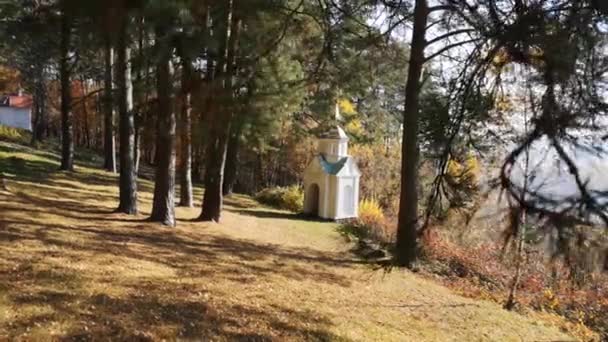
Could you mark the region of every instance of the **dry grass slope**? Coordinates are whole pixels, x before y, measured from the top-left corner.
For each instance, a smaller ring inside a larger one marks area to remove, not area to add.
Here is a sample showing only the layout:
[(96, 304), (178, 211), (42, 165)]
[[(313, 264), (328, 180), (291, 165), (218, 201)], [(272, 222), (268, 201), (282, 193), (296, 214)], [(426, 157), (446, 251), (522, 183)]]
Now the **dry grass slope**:
[(178, 209), (179, 225), (177, 229), (168, 229), (144, 221), (150, 208), (152, 183), (142, 181), (142, 215), (136, 218), (112, 214), (117, 196), (115, 176), (87, 167), (79, 167), (74, 175), (57, 172), (57, 156), (50, 152), (35, 151), (20, 145), (0, 142), (0, 169), (7, 179), (9, 191), (0, 191), (0, 340), (136, 340), (221, 340), (282, 341), (286, 340), (351, 341), (545, 341), (572, 340), (556, 328), (513, 313), (505, 312), (496, 304), (463, 298), (440, 286), (404, 271), (387, 274), (373, 270), (353, 257), (332, 224), (299, 220), (286, 213), (260, 208), (248, 198), (236, 197), (229, 200), (225, 221), (221, 225), (192, 222), (199, 209)]

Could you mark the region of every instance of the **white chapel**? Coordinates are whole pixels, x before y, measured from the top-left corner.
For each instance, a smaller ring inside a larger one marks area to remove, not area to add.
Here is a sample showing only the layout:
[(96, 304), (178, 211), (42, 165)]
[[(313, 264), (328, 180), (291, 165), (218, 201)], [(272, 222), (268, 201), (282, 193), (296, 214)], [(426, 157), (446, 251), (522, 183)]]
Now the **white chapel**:
[(360, 172), (353, 157), (348, 155), (348, 137), (342, 128), (336, 126), (320, 136), (318, 144), (318, 155), (304, 171), (304, 188), (305, 192), (304, 207), (304, 213), (327, 219), (338, 220), (358, 217)]

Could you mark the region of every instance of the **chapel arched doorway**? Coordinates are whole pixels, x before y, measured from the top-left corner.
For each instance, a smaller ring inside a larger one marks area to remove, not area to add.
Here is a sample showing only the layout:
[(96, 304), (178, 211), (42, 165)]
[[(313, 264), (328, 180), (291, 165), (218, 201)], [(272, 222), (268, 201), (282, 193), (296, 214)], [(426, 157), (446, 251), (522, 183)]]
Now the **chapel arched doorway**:
[(315, 216), (319, 216), (319, 201), (320, 189), (318, 185), (316, 184), (312, 184), (308, 187), (307, 192), (306, 199), (307, 203), (306, 204), (306, 212), (310, 214)]

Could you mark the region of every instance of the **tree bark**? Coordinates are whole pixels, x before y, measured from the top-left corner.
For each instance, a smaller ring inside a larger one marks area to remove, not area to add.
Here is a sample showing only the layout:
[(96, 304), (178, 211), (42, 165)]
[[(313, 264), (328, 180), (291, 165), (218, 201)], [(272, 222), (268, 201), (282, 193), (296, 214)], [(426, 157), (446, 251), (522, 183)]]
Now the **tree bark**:
[(64, 5), (61, 21), (61, 38), (60, 47), (61, 51), (60, 72), (61, 94), (61, 112), (62, 134), (62, 154), (60, 170), (69, 171), (74, 171), (74, 153), (73, 126), (71, 108), (71, 85), (70, 74), (71, 72), (69, 63), (70, 57), (71, 31), (71, 19), (65, 8), (68, 5)]
[(83, 115), (84, 119), (83, 126), (84, 133), (83, 140), (84, 138), (83, 145), (90, 149), (91, 147), (90, 131), (89, 114), (87, 104), (87, 95), (89, 90), (86, 84), (83, 76), (80, 80), (81, 86), (81, 90), (83, 95), (82, 104)]
[[(509, 292), (508, 298), (504, 306), (505, 309), (509, 310), (513, 310), (517, 303), (516, 299), (517, 291), (519, 287), (521, 279), (523, 265), (525, 260), (524, 255), (527, 231), (527, 215), (526, 208), (520, 206), (516, 219), (520, 220), (517, 224), (518, 229), (516, 231), (518, 240), (516, 260), (516, 268), (514, 277)], [(523, 188), (519, 199), (519, 203), (525, 203), (528, 190), (530, 159), (530, 151), (527, 147), (525, 151), (524, 175)], [(529, 131), (528, 118), (527, 112), (524, 111), (525, 134), (527, 135)]]
[(126, 13), (121, 14), (117, 43), (117, 71), (118, 104), (120, 120), (119, 126), (120, 152), (120, 179), (119, 184), (120, 200), (118, 211), (124, 213), (133, 215), (137, 213), (137, 176), (135, 170), (135, 131), (133, 110), (133, 102), (131, 82), (130, 53), (127, 40), (127, 32), (128, 18)]
[(105, 156), (104, 169), (115, 174), (117, 170), (116, 165), (116, 146), (114, 128), (113, 82), (113, 69), (114, 51), (112, 47), (110, 35), (107, 35), (105, 39), (104, 54), (104, 62), (105, 66), (104, 79), (104, 158)]
[(39, 66), (40, 70), (38, 72), (37, 79), (34, 88), (34, 95), (33, 99), (34, 105), (34, 119), (33, 126), (32, 143), (44, 141), (43, 140), (47, 134), (48, 126), (48, 117), (46, 111), (46, 103), (45, 99), (46, 95), (46, 88), (44, 76), (44, 66)]
[(143, 124), (141, 116), (141, 112), (136, 115), (134, 113), (135, 127), (134, 147), (135, 149), (134, 153), (135, 165), (135, 173), (139, 175), (140, 166), (141, 162), (143, 131)]
[(139, 174), (143, 146), (142, 141), (144, 137), (144, 129), (145, 122), (144, 103), (147, 107), (148, 94), (147, 79), (144, 86), (144, 70), (148, 67), (147, 62), (144, 67), (145, 55), (145, 50), (147, 46), (145, 35), (146, 31), (144, 17), (140, 16), (138, 19), (138, 30), (139, 34), (138, 41), (138, 52), (140, 63), (137, 73), (137, 85), (138, 83), (137, 98), (138, 108), (135, 119), (135, 170), (136, 174)]
[(231, 131), (228, 143), (226, 162), (225, 169), (225, 177), (223, 187), (223, 195), (227, 196), (232, 194), (234, 190), (234, 186), (236, 182), (238, 174), (238, 169), (240, 141), (241, 127), (243, 126), (239, 123), (236, 123)]
[(223, 205), (223, 187), (224, 173), (227, 150), (227, 135), (221, 133), (229, 129), (230, 123), (228, 122), (219, 127), (215, 133), (216, 138), (209, 142), (207, 153), (207, 159), (205, 177), (205, 190), (203, 199), (202, 210), (199, 219), (203, 221), (211, 221), (220, 222)]
[(32, 113), (32, 132), (31, 145), (34, 145), (36, 142), (38, 137), (37, 128), (39, 124), (39, 118), (38, 103), (37, 92), (35, 91), (33, 96)]
[[(95, 111), (96, 115), (95, 126), (94, 133), (95, 131), (95, 136), (94, 140), (95, 150), (103, 153), (104, 139), (104, 128), (105, 114), (103, 106), (104, 106), (104, 100), (105, 96), (104, 92), (95, 94)], [(103, 87), (103, 83), (98, 82), (100, 81), (95, 81), (95, 89), (99, 89)], [(105, 154), (104, 157), (105, 160)]]
[[(521, 279), (523, 263), (524, 263), (524, 255), (526, 231), (527, 226), (526, 217), (526, 212), (525, 208), (521, 208), (517, 218), (520, 220), (517, 235), (516, 266), (515, 273), (509, 292), (508, 298), (504, 306), (505, 309), (510, 311), (514, 309), (517, 303), (516, 299), (517, 291), (519, 287)], [(524, 194), (526, 192), (521, 192)]]
[(164, 39), (166, 34), (166, 29), (162, 28), (157, 28), (156, 32), (157, 36), (157, 45), (161, 47), (161, 55), (157, 67), (158, 120), (158, 130), (157, 134), (158, 148), (156, 174), (153, 205), (151, 217), (151, 221), (158, 222), (171, 227), (175, 226), (175, 166), (176, 162), (175, 147), (176, 121), (171, 98), (173, 91), (171, 76), (172, 72), (171, 59), (171, 49), (167, 46), (163, 46), (162, 39)]
[(402, 163), (401, 188), (395, 260), (399, 266), (413, 267), (417, 258), (418, 208), (418, 174), (419, 152), (418, 139), (420, 82), (424, 61), (425, 37), (429, 11), (427, 0), (416, 0), (414, 12), (414, 23), (411, 46), (409, 68), (406, 89), (406, 96), (404, 112), (404, 128), (402, 148)]
[(223, 204), (223, 189), (224, 173), (227, 150), (227, 145), (233, 113), (232, 105), (233, 95), (233, 70), (237, 41), (239, 21), (233, 19), (234, 1), (228, 0), (225, 21), (225, 32), (218, 62), (218, 78), (222, 85), (218, 91), (221, 103), (217, 106), (210, 124), (210, 134), (206, 156), (207, 162), (205, 176), (205, 190), (202, 207), (202, 211), (199, 219), (203, 221), (211, 221), (220, 222)]
[(182, 72), (182, 105), (180, 125), (181, 166), (180, 171), (180, 206), (185, 207), (193, 207), (192, 167), (192, 152), (193, 154), (192, 144), (191, 89), (192, 76), (191, 69), (191, 62), (186, 58), (183, 63)]

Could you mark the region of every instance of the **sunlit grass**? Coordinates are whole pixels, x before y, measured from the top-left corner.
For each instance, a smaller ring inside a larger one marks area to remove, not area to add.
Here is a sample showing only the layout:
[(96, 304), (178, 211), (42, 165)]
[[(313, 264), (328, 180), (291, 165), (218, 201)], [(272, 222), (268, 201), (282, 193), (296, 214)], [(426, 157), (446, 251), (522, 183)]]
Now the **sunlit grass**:
[[(90, 163), (80, 163), (75, 174), (58, 172), (57, 156), (51, 151), (36, 151), (23, 146), (0, 143), (0, 170), (8, 174), (8, 192), (0, 192), (0, 339), (47, 340), (174, 340), (178, 339), (253, 340), (421, 341), (472, 340), (505, 341), (568, 340), (557, 328), (501, 309), (498, 305), (459, 297), (442, 287), (404, 271), (396, 271), (386, 274), (360, 262), (349, 251), (351, 247), (339, 236), (334, 223), (308, 221), (289, 213), (261, 207), (245, 195), (228, 198), (222, 224), (204, 224), (191, 221), (199, 215), (200, 208), (177, 208), (178, 228), (167, 228), (144, 221), (150, 210), (152, 183), (143, 180), (140, 185), (141, 215), (132, 217), (111, 213), (117, 204), (116, 176), (91, 167)], [(200, 202), (202, 191), (196, 188), (196, 199)]]

